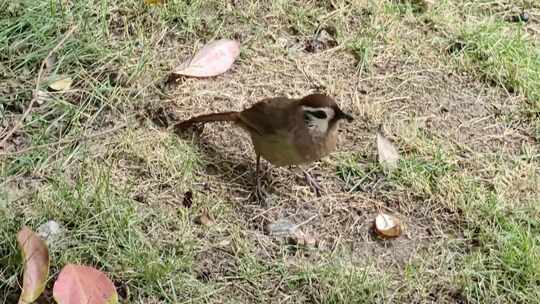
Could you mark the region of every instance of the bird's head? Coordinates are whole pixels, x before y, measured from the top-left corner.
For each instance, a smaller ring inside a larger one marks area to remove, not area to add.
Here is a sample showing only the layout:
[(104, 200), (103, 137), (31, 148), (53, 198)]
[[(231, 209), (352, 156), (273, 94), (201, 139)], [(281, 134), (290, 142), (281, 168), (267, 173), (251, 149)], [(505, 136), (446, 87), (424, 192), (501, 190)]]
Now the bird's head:
[(349, 122), (353, 121), (353, 117), (343, 112), (338, 106), (333, 98), (329, 96), (321, 94), (314, 94), (303, 97), (300, 101), (300, 105), (304, 120), (308, 128), (311, 130), (321, 134), (326, 134), (329, 130), (333, 130), (337, 126), (337, 122), (343, 119), (347, 120)]

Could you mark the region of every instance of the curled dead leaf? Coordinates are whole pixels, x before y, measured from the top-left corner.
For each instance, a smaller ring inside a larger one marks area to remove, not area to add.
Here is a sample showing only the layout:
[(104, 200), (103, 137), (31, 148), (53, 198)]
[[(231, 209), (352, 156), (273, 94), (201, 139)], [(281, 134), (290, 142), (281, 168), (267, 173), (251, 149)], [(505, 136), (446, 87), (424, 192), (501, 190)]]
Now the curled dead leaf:
[(190, 60), (185, 62), (178, 66), (173, 70), (173, 74), (197, 77), (212, 77), (226, 72), (232, 65), (240, 53), (240, 43), (234, 40), (222, 39), (208, 43)]
[(73, 81), (71, 78), (72, 77), (62, 77), (54, 81), (49, 84), (49, 88), (55, 91), (62, 91), (69, 90), (71, 86)]
[(381, 213), (376, 217), (375, 222), (375, 232), (383, 238), (393, 238), (397, 237), (401, 235), (402, 231), (400, 220), (396, 217), (387, 214)]
[(27, 227), (23, 227), (17, 234), (17, 241), (20, 249), (21, 249), (24, 262), (23, 287), (19, 300), (19, 304), (31, 303), (38, 298), (45, 288), (46, 282), (48, 277), (50, 260), (47, 246), (45, 242), (30, 229)]
[(208, 227), (212, 225), (213, 225), (214, 221), (212, 217), (209, 213), (207, 209), (203, 209), (201, 215), (196, 217), (195, 219), (195, 223)]
[(400, 157), (398, 151), (396, 147), (392, 142), (379, 132), (377, 134), (377, 146), (379, 159), (379, 163), (387, 170), (392, 170), (396, 168)]

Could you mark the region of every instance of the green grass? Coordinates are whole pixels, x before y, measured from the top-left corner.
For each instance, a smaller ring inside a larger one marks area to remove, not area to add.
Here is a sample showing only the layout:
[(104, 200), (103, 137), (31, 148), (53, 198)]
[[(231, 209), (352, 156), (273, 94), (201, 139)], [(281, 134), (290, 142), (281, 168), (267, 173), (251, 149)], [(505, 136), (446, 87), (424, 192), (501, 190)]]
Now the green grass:
[[(78, 27), (58, 50), (53, 68), (45, 74), (40, 90), (49, 92), (8, 143), (7, 153), (0, 149), (0, 302), (11, 303), (19, 297), (22, 267), (15, 235), (24, 224), (35, 230), (49, 219), (59, 222), (65, 230), (60, 242), (51, 247), (50, 287), (59, 270), (67, 263), (89, 264), (102, 270), (115, 282), (123, 303), (290, 303), (540, 303), (540, 267), (539, 150), (540, 54), (538, 50), (538, 23), (515, 24), (504, 21), (503, 13), (526, 8), (534, 17), (540, 13), (534, 3), (439, 1), (427, 5), (422, 1), (271, 1), (167, 1), (166, 5), (149, 6), (138, 0), (72, 2), (31, 0), (0, 3), (0, 84), (0, 128), (0, 139), (28, 106), (41, 61), (73, 25)], [(247, 143), (226, 126), (207, 126), (201, 138), (180, 138), (152, 124), (149, 112), (161, 107), (182, 117), (229, 108), (237, 109), (272, 94), (300, 95), (313, 91), (316, 85), (338, 97), (341, 106), (359, 119), (347, 126), (337, 154), (313, 166), (326, 193), (318, 199), (289, 170), (272, 170), (266, 177), (275, 199), (266, 208), (248, 199), (253, 163)], [(231, 71), (212, 79), (183, 79), (173, 84), (164, 84), (170, 70), (210, 39), (241, 37), (242, 53)], [(315, 214), (315, 218), (301, 226), (325, 245), (315, 248), (289, 245), (285, 240), (268, 236), (263, 226), (284, 216), (301, 223)], [(383, 124), (400, 150), (402, 158), (397, 169), (388, 174), (378, 165), (372, 126)], [(373, 218), (381, 210), (401, 217), (407, 234), (395, 240), (381, 241), (370, 232)], [(333, 27), (339, 47), (316, 54), (301, 49), (319, 28)], [(49, 79), (68, 74), (75, 82), (68, 92), (54, 93), (47, 90)], [(210, 227), (199, 226), (193, 220), (206, 208), (215, 219)], [(193, 192), (193, 207), (186, 208), (181, 205), (186, 191)], [(456, 41), (460, 45), (449, 54), (448, 47)]]
[(374, 51), (373, 48), (373, 41), (368, 38), (360, 37), (349, 44), (349, 48), (355, 56), (358, 62), (357, 64), (360, 75), (369, 72), (372, 59)]
[(538, 295), (538, 287), (540, 283), (537, 276), (540, 265), (540, 241), (538, 234), (540, 226), (536, 217), (539, 210), (535, 201), (531, 201), (523, 207), (509, 201), (498, 200), (496, 191), (489, 191), (474, 182), (468, 182), (469, 191), (462, 194), (464, 206), (468, 211), (470, 227), (464, 232), (470, 236), (473, 242), (471, 252), (463, 258), (462, 263), (463, 271), (460, 275), (464, 289), (464, 293), (471, 299), (477, 299), (478, 303), (482, 299), (497, 299), (502, 302), (536, 302)]
[[(185, 216), (176, 218), (159, 209), (142, 208), (131, 198), (130, 185), (126, 185), (122, 188), (116, 188), (111, 181), (111, 171), (105, 166), (96, 166), (92, 164), (85, 168), (86, 176), (78, 176), (73, 180), (63, 180), (59, 178), (50, 181), (31, 197), (32, 204), (23, 208), (15, 202), (7, 204), (4, 215), (6, 220), (2, 226), (3, 240), (2, 264), (7, 266), (4, 270), (2, 283), (12, 282), (21, 270), (20, 257), (14, 244), (16, 231), (23, 224), (35, 228), (51, 218), (58, 222), (70, 233), (63, 236), (60, 242), (51, 248), (52, 273), (59, 270), (58, 266), (68, 263), (80, 263), (94, 266), (110, 273), (113, 279), (131, 290), (138, 290), (141, 296), (165, 298), (169, 298), (172, 289), (181, 294), (190, 294), (194, 292), (192, 285), (185, 281), (191, 271), (196, 249), (200, 246), (192, 235), (192, 231), (185, 226), (189, 219)], [(160, 238), (149, 238), (156, 231), (160, 231)], [(5, 290), (9, 293), (18, 290), (17, 285)], [(163, 282), (171, 282), (172, 286), (162, 287)]]
[(353, 265), (344, 264), (333, 265), (331, 264), (314, 268), (309, 266), (305, 269), (289, 279), (289, 284), (293, 288), (298, 289), (305, 288), (308, 296), (308, 300), (317, 303), (376, 303), (383, 300), (386, 295), (385, 283), (387, 284), (388, 277), (381, 273), (373, 277), (374, 272), (373, 269), (363, 269)]
[(511, 93), (517, 93), (527, 98), (528, 106), (524, 107), (527, 113), (532, 116), (537, 116), (540, 111), (540, 52), (538, 46), (522, 29), (520, 25), (510, 26), (506, 23), (489, 20), (483, 23), (466, 25), (462, 29), (458, 40), (464, 42), (464, 47), (462, 51), (462, 60), (460, 64), (487, 81), (504, 88)]

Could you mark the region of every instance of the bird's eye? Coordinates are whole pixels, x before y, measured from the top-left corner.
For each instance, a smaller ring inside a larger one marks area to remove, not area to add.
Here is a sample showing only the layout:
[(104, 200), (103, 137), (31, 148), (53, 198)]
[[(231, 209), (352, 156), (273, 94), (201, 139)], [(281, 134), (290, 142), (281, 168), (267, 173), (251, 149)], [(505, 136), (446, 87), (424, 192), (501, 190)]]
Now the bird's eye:
[(320, 110), (318, 111), (310, 111), (309, 113), (315, 117), (319, 119), (326, 119), (327, 117), (327, 115), (325, 111)]

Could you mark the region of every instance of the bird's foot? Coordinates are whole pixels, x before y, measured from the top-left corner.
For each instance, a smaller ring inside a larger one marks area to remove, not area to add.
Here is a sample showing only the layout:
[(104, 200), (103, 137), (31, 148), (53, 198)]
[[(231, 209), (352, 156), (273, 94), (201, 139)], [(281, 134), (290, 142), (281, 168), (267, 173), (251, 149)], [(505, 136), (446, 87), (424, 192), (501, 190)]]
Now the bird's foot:
[(255, 198), (260, 204), (265, 205), (268, 197), (268, 193), (259, 185), (258, 184), (255, 188), (254, 193)]
[(319, 197), (321, 196), (322, 188), (318, 183), (307, 171), (303, 171), (303, 172), (306, 182), (311, 188), (315, 193), (317, 197)]
[(264, 189), (260, 183), (258, 183), (255, 187), (252, 194), (253, 200), (263, 206), (267, 206), (268, 205), (268, 201), (270, 197), (270, 194), (265, 190)]

